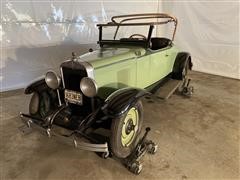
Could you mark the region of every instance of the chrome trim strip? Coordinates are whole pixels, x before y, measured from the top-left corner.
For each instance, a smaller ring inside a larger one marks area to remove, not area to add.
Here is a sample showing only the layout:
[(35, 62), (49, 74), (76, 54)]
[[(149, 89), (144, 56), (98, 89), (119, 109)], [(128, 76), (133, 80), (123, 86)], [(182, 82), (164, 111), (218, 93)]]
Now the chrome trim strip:
[(65, 90), (65, 85), (63, 71), (61, 66), (60, 71), (60, 72), (62, 79), (63, 87)]
[(79, 63), (83, 65), (85, 67), (88, 77), (92, 78), (93, 80), (94, 78), (94, 69), (90, 63), (85, 61), (79, 61)]
[[(88, 62), (86, 61), (82, 61), (79, 55), (75, 61), (76, 62), (83, 66), (85, 69), (87, 73), (87, 77), (89, 77), (93, 79), (94, 79), (94, 69), (92, 65)], [(68, 62), (72, 61), (74, 60), (68, 60), (64, 61), (61, 65), (61, 69), (60, 67), (61, 74), (63, 81), (63, 85), (64, 89), (66, 88), (65, 85), (63, 72), (62, 68), (62, 64)]]
[(62, 104), (60, 95), (59, 90), (60, 89), (55, 90), (57, 91), (58, 100), (59, 102), (59, 106), (63, 105)]

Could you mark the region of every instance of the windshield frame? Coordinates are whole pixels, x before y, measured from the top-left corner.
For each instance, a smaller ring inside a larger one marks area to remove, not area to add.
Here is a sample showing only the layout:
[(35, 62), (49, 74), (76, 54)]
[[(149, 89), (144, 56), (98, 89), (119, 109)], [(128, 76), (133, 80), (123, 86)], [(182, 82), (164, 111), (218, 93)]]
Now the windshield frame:
[[(178, 22), (176, 17), (173, 16), (168, 14), (162, 13), (147, 13), (143, 14), (132, 14), (126, 15), (112, 16), (111, 21), (105, 24), (97, 24), (97, 26), (99, 30), (99, 38), (98, 45), (99, 43), (101, 47), (102, 46), (106, 44), (119, 44), (117, 43), (123, 44), (127, 44), (132, 45), (130, 44), (137, 45), (142, 45), (148, 47), (150, 46), (150, 42), (152, 33), (154, 26), (156, 26), (173, 22), (174, 24), (174, 29), (172, 37), (171, 41), (172, 40), (173, 41), (175, 36)], [(146, 40), (127, 40), (121, 41), (121, 38), (120, 40), (116, 40), (116, 38), (118, 31), (121, 26), (147, 26), (149, 27), (148, 36)], [(103, 27), (108, 27), (110, 26), (115, 26), (116, 28), (113, 38), (113, 40), (103, 40), (102, 37), (102, 31)], [(147, 19), (153, 19), (156, 21), (146, 22), (134, 22), (134, 21), (141, 20), (145, 20)], [(129, 21), (133, 21), (133, 22), (129, 22)], [(161, 19), (161, 21), (158, 20)]]

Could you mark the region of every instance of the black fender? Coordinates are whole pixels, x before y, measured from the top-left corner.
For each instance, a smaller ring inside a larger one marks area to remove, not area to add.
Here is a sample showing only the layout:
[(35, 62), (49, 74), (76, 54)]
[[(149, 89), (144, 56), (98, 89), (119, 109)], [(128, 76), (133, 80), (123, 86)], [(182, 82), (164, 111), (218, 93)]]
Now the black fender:
[(114, 92), (106, 99), (105, 104), (102, 108), (103, 112), (108, 116), (112, 118), (120, 117), (122, 115), (133, 105), (141, 98), (149, 94), (151, 94), (147, 91), (142, 89), (127, 87), (129, 88), (126, 88), (120, 89)]
[(192, 66), (193, 66), (190, 53), (186, 52), (179, 52), (176, 57), (173, 68), (172, 77), (174, 79), (182, 80), (183, 79), (182, 72), (183, 69), (186, 65), (188, 63), (190, 71), (191, 69), (192, 71)]
[(41, 92), (41, 91), (49, 89), (49, 88), (46, 83), (45, 80), (45, 79), (46, 78), (42, 77), (40, 78), (39, 78), (33, 82), (28, 85), (25, 89), (24, 93), (26, 94), (30, 94), (34, 92)]
[[(36, 114), (38, 111), (40, 100), (43, 104), (44, 102), (44, 107), (47, 108), (47, 112), (51, 110), (55, 110), (58, 106), (58, 99), (57, 92), (54, 90), (48, 87), (45, 81), (45, 77), (41, 77), (39, 78), (28, 85), (25, 89), (24, 93), (27, 94), (33, 94), (29, 105), (29, 111), (31, 115)], [(63, 91), (59, 91), (61, 100), (63, 103)]]

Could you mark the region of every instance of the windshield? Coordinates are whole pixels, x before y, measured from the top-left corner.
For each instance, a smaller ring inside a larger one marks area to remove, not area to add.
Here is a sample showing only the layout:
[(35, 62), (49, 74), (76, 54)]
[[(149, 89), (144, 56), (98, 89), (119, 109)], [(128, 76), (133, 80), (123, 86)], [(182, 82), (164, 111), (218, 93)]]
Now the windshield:
[(168, 14), (160, 13), (147, 13), (143, 14), (131, 14), (127, 15), (113, 16), (111, 19), (111, 21), (105, 24), (96, 24), (99, 28), (99, 40), (98, 42), (101, 46), (109, 44), (120, 44), (118, 43), (125, 44), (140, 45), (142, 46), (149, 47), (151, 43), (151, 36), (153, 35), (157, 35), (156, 31), (153, 32), (154, 28), (154, 26), (157, 26), (163, 24), (167, 24), (171, 22), (175, 23), (174, 24), (174, 29), (173, 34), (171, 39), (174, 40), (177, 24), (177, 20), (175, 17)]
[[(146, 40), (148, 36), (149, 28), (148, 26), (120, 26), (119, 28), (116, 26), (109, 26), (107, 27), (103, 27), (102, 32), (102, 40), (118, 40), (125, 39), (129, 38), (137, 40)], [(136, 34), (138, 35), (133, 35)]]

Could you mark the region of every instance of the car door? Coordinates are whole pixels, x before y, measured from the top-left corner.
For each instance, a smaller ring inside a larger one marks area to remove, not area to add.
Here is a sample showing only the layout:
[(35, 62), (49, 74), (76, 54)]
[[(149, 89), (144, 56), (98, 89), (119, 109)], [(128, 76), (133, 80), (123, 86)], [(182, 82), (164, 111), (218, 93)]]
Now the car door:
[(150, 56), (147, 54), (146, 54), (142, 56), (136, 57), (137, 73), (137, 80), (136, 84), (138, 88), (145, 88), (149, 86), (151, 84), (149, 76), (150, 70)]
[(151, 51), (150, 60), (150, 78), (151, 84), (152, 84), (158, 81), (163, 78), (169, 74), (168, 59), (168, 55), (169, 57), (168, 51), (165, 50), (167, 49), (163, 49), (159, 50), (155, 50), (157, 51), (148, 50)]

